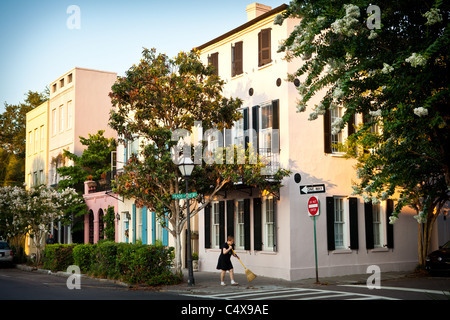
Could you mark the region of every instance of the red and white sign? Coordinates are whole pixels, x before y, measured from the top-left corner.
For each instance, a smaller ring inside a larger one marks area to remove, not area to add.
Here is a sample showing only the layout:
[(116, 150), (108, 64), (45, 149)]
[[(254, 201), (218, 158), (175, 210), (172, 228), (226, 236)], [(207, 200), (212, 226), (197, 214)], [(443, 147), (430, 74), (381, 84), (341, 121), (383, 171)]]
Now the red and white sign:
[(319, 202), (317, 197), (313, 196), (309, 198), (307, 206), (308, 214), (310, 216), (317, 216), (320, 214), (319, 209)]

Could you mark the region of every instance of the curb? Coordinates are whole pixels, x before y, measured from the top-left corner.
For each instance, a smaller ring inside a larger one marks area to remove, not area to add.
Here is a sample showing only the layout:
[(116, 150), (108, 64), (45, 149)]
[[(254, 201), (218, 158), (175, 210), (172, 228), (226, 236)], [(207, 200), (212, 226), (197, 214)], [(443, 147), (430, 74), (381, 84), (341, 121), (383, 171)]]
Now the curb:
[[(59, 271), (53, 272), (50, 270), (44, 269), (18, 264), (16, 264), (15, 267), (23, 271), (40, 273), (43, 274), (56, 276), (61, 277), (69, 277), (74, 274), (63, 271)], [(101, 278), (97, 278), (84, 274), (80, 274), (80, 277), (86, 279), (95, 280), (100, 282), (104, 282), (119, 285), (128, 288), (134, 287), (133, 286), (127, 283), (117, 280), (107, 279)]]

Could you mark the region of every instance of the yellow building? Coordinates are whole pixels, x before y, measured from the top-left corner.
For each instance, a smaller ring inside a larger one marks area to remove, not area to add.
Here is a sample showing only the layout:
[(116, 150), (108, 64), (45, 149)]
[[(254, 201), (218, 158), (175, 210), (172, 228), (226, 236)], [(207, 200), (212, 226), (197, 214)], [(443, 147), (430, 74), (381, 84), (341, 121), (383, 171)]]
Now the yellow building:
[(26, 145), (25, 174), (26, 189), (29, 189), (30, 187), (42, 184), (47, 184), (48, 178), (48, 111), (49, 101), (47, 101), (26, 114)]
[[(47, 184), (48, 178), (48, 112), (49, 102), (48, 100), (26, 114), (26, 147), (25, 170), (25, 175), (26, 189), (43, 184)], [(32, 243), (31, 239), (27, 236), (25, 240), (25, 254), (28, 255), (35, 252), (35, 248), (31, 245)]]

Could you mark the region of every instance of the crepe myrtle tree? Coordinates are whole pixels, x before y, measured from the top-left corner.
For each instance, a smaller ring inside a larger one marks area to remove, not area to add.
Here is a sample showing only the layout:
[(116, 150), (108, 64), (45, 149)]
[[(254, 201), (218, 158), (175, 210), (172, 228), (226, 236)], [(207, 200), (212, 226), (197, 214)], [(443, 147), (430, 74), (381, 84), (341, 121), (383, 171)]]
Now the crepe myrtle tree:
[(30, 237), (37, 250), (35, 263), (39, 264), (47, 235), (51, 230), (51, 224), (64, 216), (64, 211), (69, 207), (83, 200), (78, 199), (75, 189), (69, 188), (60, 191), (41, 185), (26, 190), (20, 187), (3, 187), (0, 191), (0, 223), (2, 226), (2, 234), (15, 245), (17, 250), (27, 233)]
[[(191, 145), (189, 139), (185, 140), (174, 138), (174, 131), (181, 130), (192, 133), (195, 121), (201, 121), (203, 130), (231, 128), (236, 120), (240, 119), (241, 115), (238, 109), (242, 105), (242, 100), (221, 96), (224, 82), (214, 74), (212, 66), (206, 66), (200, 61), (198, 52), (182, 52), (172, 59), (163, 54), (157, 54), (155, 49), (144, 49), (142, 59), (138, 65), (133, 65), (113, 86), (110, 95), (114, 108), (110, 116), (110, 126), (118, 132), (120, 142), (135, 141), (139, 144), (138, 152), (130, 155), (122, 173), (115, 181), (114, 191), (129, 199), (133, 198), (138, 206), (146, 206), (156, 213), (162, 225), (168, 230), (175, 240), (175, 270), (180, 273), (182, 260), (181, 242), (183, 229), (187, 221), (185, 200), (172, 199), (172, 194), (185, 193), (185, 181), (178, 169), (176, 158), (181, 155), (175, 153), (176, 146), (183, 142), (187, 143), (185, 150), (196, 147)], [(279, 170), (270, 182), (259, 173), (264, 164), (260, 161), (228, 164), (217, 164), (213, 161), (201, 162), (192, 173), (189, 185), (190, 191), (198, 192), (198, 198), (189, 201), (191, 217), (203, 209), (219, 191), (232, 186), (234, 182), (244, 182), (256, 187), (273, 189), (278, 188), (283, 177), (289, 173), (285, 170)], [(225, 157), (225, 153), (216, 152), (213, 157)], [(201, 141), (200, 148), (204, 147), (205, 142)], [(244, 154), (249, 157), (248, 151)]]
[[(309, 111), (309, 120), (316, 120), (320, 115), (329, 116), (329, 112), (338, 106), (344, 107), (345, 113), (331, 124), (332, 134), (338, 134), (346, 125), (354, 127), (356, 114), (362, 115), (363, 121), (350, 136), (346, 144), (342, 146), (349, 156), (357, 159), (358, 181), (354, 183), (355, 193), (363, 195), (366, 202), (376, 202), (380, 199), (397, 198), (397, 202), (390, 222), (395, 222), (402, 207), (409, 206), (417, 210), (416, 218), (419, 224), (419, 263), (423, 265), (428, 252), (432, 227), (449, 196), (450, 187), (449, 158), (450, 146), (449, 107), (449, 61), (448, 48), (450, 44), (449, 15), (450, 2), (437, 0), (389, 1), (378, 1), (375, 7), (371, 1), (315, 1), (297, 0), (291, 2), (287, 11), (276, 17), (275, 24), (282, 24), (287, 17), (300, 17), (300, 22), (291, 34), (280, 46), (279, 51), (284, 51), (288, 60), (297, 57), (303, 58), (303, 65), (293, 74), (289, 75), (289, 79), (301, 78), (297, 108), (299, 112)], [(307, 104), (319, 91), (323, 96), (320, 103), (309, 108)]]

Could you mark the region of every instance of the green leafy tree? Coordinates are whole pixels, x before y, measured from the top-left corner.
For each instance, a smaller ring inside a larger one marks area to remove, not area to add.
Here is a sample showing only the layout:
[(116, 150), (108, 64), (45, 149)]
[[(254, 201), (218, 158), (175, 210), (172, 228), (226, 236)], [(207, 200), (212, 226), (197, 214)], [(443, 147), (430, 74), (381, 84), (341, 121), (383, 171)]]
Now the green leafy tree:
[(391, 222), (396, 220), (402, 207), (409, 206), (416, 210), (419, 224), (418, 262), (423, 265), (428, 251), (432, 227), (445, 202), (449, 199), (450, 184), (449, 163), (450, 139), (449, 114), (449, 60), (448, 49), (450, 42), (449, 17), (449, 2), (437, 0), (419, 1), (377, 1), (375, 8), (370, 1), (297, 1), (290, 2), (289, 9), (275, 20), (280, 25), (286, 17), (297, 17), (301, 19), (290, 36), (280, 47), (280, 51), (286, 51), (288, 60), (300, 56), (304, 61), (302, 67), (289, 78), (300, 77), (298, 112), (306, 112), (308, 102), (317, 94), (322, 94), (321, 102), (313, 107), (308, 119), (313, 120), (339, 106), (345, 107), (345, 114), (332, 123), (332, 133), (336, 134), (348, 123), (353, 126), (355, 114), (363, 114), (364, 122), (349, 139), (345, 148), (350, 156), (356, 158), (359, 181), (355, 182), (355, 193), (362, 195), (367, 202), (394, 197), (398, 199)]
[(84, 229), (84, 221), (83, 216), (88, 213), (86, 204), (83, 197), (84, 189), (84, 182), (88, 180), (88, 176), (92, 180), (99, 181), (102, 176), (106, 176), (111, 170), (111, 152), (116, 150), (116, 142), (114, 138), (108, 138), (104, 137), (104, 130), (100, 130), (95, 134), (89, 134), (88, 138), (80, 137), (81, 144), (86, 147), (81, 156), (78, 156), (65, 149), (60, 158), (68, 159), (73, 161), (73, 166), (62, 166), (57, 168), (57, 172), (61, 175), (61, 179), (58, 184), (58, 189), (61, 190), (68, 188), (74, 188), (77, 192), (77, 198), (81, 200), (66, 208), (64, 217), (60, 219), (64, 225), (72, 225), (72, 230), (75, 234)]
[[(187, 220), (186, 201), (172, 199), (172, 194), (185, 192), (185, 181), (178, 169), (173, 157), (181, 155), (173, 151), (178, 146), (181, 150), (180, 139), (171, 139), (177, 130), (184, 130), (191, 133), (195, 121), (201, 121), (203, 130), (231, 128), (241, 115), (237, 110), (241, 105), (241, 100), (221, 96), (224, 82), (214, 75), (212, 67), (203, 65), (196, 52), (180, 53), (172, 60), (163, 54), (157, 54), (155, 49), (150, 50), (144, 49), (142, 58), (139, 64), (132, 67), (113, 86), (111, 96), (114, 107), (110, 117), (110, 126), (117, 131), (122, 140), (134, 141), (139, 136), (140, 152), (130, 157), (124, 171), (116, 181), (115, 191), (127, 198), (134, 198), (138, 205), (144, 205), (156, 212), (163, 226), (167, 228), (175, 240), (175, 266), (177, 271), (181, 271), (181, 234)], [(198, 191), (199, 198), (190, 201), (190, 213), (191, 217), (208, 205), (214, 195), (237, 182), (243, 182), (261, 189), (279, 189), (281, 179), (290, 172), (280, 169), (270, 181), (259, 173), (264, 164), (260, 161), (251, 164), (247, 160), (244, 164), (205, 164), (196, 167), (189, 185), (189, 191)], [(192, 148), (190, 139), (185, 139), (187, 149)], [(226, 153), (216, 152), (217, 160)], [(246, 159), (250, 156), (247, 150)]]
[(84, 188), (84, 180), (85, 182), (90, 175), (92, 180), (97, 181), (105, 174), (111, 171), (111, 153), (116, 150), (116, 142), (114, 138), (108, 138), (104, 137), (104, 130), (100, 130), (95, 134), (89, 134), (88, 138), (80, 137), (80, 142), (85, 148), (81, 156), (74, 154), (67, 150), (64, 150), (63, 157), (74, 162), (73, 166), (63, 166), (58, 168), (57, 171), (62, 178), (58, 185), (62, 188), (71, 187), (76, 188), (78, 192), (83, 192)]
[(10, 105), (5, 102), (5, 111), (0, 116), (0, 186), (21, 186), (24, 182), (25, 171), (26, 129), (26, 113), (45, 102), (48, 98), (48, 88), (42, 93), (29, 91), (26, 95), (25, 101), (16, 105)]

